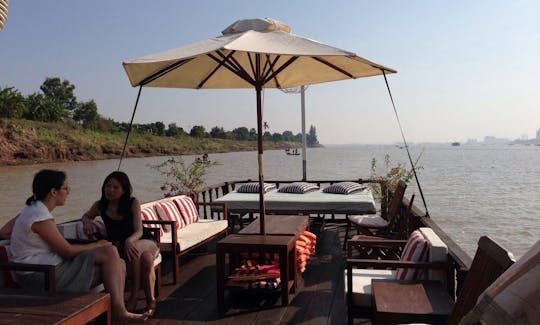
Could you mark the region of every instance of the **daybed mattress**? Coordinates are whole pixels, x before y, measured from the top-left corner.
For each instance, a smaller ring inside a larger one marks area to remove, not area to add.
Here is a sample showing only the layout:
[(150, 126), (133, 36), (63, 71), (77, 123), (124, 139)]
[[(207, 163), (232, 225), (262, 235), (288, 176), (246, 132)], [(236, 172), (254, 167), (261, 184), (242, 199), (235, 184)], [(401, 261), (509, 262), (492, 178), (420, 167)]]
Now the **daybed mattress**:
[[(368, 189), (347, 195), (341, 194), (331, 194), (322, 192), (322, 190), (314, 191), (302, 194), (282, 193), (275, 189), (268, 192), (264, 195), (266, 213), (324, 213), (347, 214), (361, 214), (376, 213), (375, 203), (371, 191)], [(259, 193), (240, 193), (233, 191), (213, 201), (216, 202), (226, 203), (230, 212), (237, 213), (250, 213), (259, 211)], [(222, 207), (214, 206), (212, 211), (220, 211)]]

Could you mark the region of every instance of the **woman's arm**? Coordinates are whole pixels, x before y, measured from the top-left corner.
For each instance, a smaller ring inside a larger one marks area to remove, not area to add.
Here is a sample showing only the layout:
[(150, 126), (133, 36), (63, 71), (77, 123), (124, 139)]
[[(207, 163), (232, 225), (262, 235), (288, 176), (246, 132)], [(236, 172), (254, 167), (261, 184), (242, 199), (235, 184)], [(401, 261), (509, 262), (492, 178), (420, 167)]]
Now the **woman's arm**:
[(88, 250), (107, 245), (111, 245), (112, 244), (104, 240), (88, 244), (78, 245), (80, 244), (71, 244), (62, 236), (53, 220), (49, 218), (49, 220), (40, 221), (33, 223), (31, 229), (36, 233), (48, 244), (52, 251), (58, 254), (64, 258), (70, 258)]
[(133, 234), (126, 239), (124, 246), (125, 253), (129, 260), (139, 255), (139, 251), (135, 247), (133, 244), (142, 237), (143, 233), (143, 229), (140, 204), (135, 197), (132, 201), (132, 207), (131, 207), (133, 219), (133, 230), (134, 230)]
[(16, 220), (18, 218), (19, 214), (13, 218), (6, 223), (0, 230), (0, 239), (9, 239), (11, 238), (11, 234)]
[(99, 205), (99, 201), (96, 201), (87, 212), (84, 213), (82, 217), (83, 229), (86, 235), (89, 236), (96, 232), (95, 226), (92, 221), (99, 215), (100, 215)]

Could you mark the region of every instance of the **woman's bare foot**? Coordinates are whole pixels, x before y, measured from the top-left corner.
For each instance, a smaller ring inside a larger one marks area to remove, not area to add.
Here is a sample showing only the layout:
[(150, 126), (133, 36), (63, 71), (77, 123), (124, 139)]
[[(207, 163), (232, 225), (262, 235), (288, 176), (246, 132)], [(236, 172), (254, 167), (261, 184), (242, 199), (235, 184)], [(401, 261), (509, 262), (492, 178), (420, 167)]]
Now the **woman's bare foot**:
[(144, 322), (148, 319), (148, 315), (146, 313), (142, 314), (138, 314), (125, 311), (127, 312), (122, 315), (122, 316), (119, 315), (114, 321), (115, 324), (121, 324), (140, 323)]
[(147, 303), (147, 307), (146, 305), (145, 313), (149, 318), (153, 317), (156, 311), (157, 301), (154, 299), (148, 302)]

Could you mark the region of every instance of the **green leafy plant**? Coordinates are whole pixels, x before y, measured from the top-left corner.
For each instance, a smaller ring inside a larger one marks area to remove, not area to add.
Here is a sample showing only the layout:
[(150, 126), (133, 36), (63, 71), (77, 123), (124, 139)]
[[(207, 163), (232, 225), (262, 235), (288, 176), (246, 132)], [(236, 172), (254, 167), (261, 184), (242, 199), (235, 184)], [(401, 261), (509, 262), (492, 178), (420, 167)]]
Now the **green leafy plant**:
[[(384, 170), (383, 174), (378, 174), (377, 161), (376, 157), (371, 159), (371, 178), (385, 183), (391, 195), (396, 189), (399, 181), (402, 180), (407, 183), (415, 176), (412, 168), (409, 169), (406, 164), (399, 162), (397, 164), (393, 164), (389, 154), (385, 154), (384, 159)], [(372, 191), (375, 197), (382, 198), (381, 187), (372, 183)], [(423, 153), (423, 150), (414, 162), (414, 167), (417, 171), (424, 168), (418, 163)]]
[(217, 165), (220, 163), (208, 159), (206, 154), (201, 158), (196, 158), (192, 163), (188, 164), (180, 157), (176, 158), (172, 157), (160, 164), (156, 165), (150, 165), (150, 167), (160, 172), (160, 173), (167, 178), (160, 188), (164, 193), (164, 197), (169, 197), (183, 194), (188, 195), (193, 197), (205, 184), (204, 177), (207, 171), (212, 166)]

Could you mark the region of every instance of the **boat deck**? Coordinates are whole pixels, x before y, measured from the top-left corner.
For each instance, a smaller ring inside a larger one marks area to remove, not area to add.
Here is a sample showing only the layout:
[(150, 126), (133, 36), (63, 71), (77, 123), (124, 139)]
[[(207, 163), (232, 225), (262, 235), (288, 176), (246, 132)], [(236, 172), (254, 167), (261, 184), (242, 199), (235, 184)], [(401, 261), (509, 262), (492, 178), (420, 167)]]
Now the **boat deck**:
[[(345, 228), (343, 223), (327, 223), (323, 226), (312, 222), (311, 231), (318, 235), (316, 255), (312, 257), (305, 272), (300, 276), (298, 289), (295, 294), (290, 294), (290, 302), (288, 306), (282, 307), (279, 294), (260, 296), (253, 295), (243, 296), (227, 292), (225, 298), (227, 308), (222, 313), (218, 311), (216, 293), (215, 243), (181, 260), (180, 268), (181, 276), (178, 285), (172, 285), (171, 271), (165, 269), (163, 292), (160, 297), (155, 317), (149, 320), (147, 324), (197, 324), (201, 323), (220, 324), (345, 324), (347, 315), (345, 304), (343, 276), (344, 256), (341, 247)], [(356, 320), (358, 324), (369, 324), (369, 321)], [(141, 295), (139, 306), (143, 307), (144, 303)], [(165, 263), (164, 268), (170, 268), (170, 263)]]

